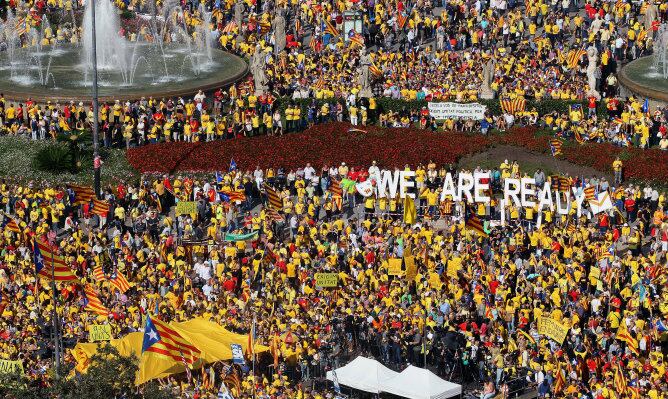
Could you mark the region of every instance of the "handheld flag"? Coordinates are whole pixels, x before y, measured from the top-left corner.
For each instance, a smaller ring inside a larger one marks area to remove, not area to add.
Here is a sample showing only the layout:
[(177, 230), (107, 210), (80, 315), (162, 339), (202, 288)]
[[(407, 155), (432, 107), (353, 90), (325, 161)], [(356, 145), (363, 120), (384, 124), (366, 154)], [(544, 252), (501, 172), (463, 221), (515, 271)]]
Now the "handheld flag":
[(88, 203), (94, 198), (96, 197), (95, 193), (91, 187), (84, 186), (71, 184), (67, 184), (67, 188), (72, 191), (73, 195), (70, 199), (73, 205), (80, 205)]
[(526, 100), (522, 97), (511, 99), (501, 99), (500, 104), (502, 111), (512, 114), (515, 114), (520, 112), (524, 112), (526, 107)]
[(217, 399), (235, 399), (227, 388), (224, 381), (221, 381), (221, 385), (219, 390), (217, 394)]
[(106, 217), (108, 215), (110, 208), (110, 206), (108, 202), (103, 200), (98, 200), (97, 198), (93, 198), (92, 204), (93, 206), (91, 212), (98, 215), (102, 217)]
[(105, 281), (106, 281), (106, 277), (104, 272), (102, 266), (98, 266), (94, 268), (92, 273), (95, 280), (100, 282)]
[(230, 346), (233, 358), (232, 359), (234, 364), (244, 365), (245, 364), (245, 360), (243, 354), (243, 349), (241, 345), (237, 344), (230, 344)]
[(550, 148), (552, 155), (556, 157), (557, 156), (562, 154), (561, 150), (562, 146), (562, 144), (561, 140), (557, 139), (554, 139), (550, 140)]
[(111, 313), (108, 308), (103, 305), (96, 292), (93, 286), (87, 284), (84, 288), (83, 294), (84, 302), (84, 309), (98, 314), (103, 316), (107, 316)]
[(404, 205), (403, 222), (406, 224), (414, 224), (417, 217), (417, 213), (414, 199), (407, 195), (404, 201)]
[(324, 20), (325, 26), (325, 32), (328, 33), (333, 36), (339, 36), (340, 33), (336, 27), (334, 26), (329, 18), (328, 18)]
[(36, 272), (39, 276), (47, 278), (52, 278), (56, 281), (73, 281), (78, 279), (70, 268), (65, 262), (64, 258), (55, 254), (55, 250), (49, 247), (48, 244), (35, 240), (33, 244), (33, 259)]
[(642, 106), (642, 111), (645, 115), (649, 116), (650, 114), (649, 100), (647, 99), (645, 99)]
[(230, 173), (232, 171), (236, 171), (237, 169), (237, 165), (233, 158), (232, 160), (231, 158), (229, 169)]
[(332, 178), (330, 182), (330, 185), (328, 189), (332, 194), (334, 196), (342, 197), (343, 195), (343, 190), (341, 186), (340, 181), (333, 178)]
[(283, 202), (280, 196), (277, 191), (270, 186), (264, 183), (264, 188), (267, 195), (268, 207), (277, 210), (281, 210), (283, 207)]
[(130, 285), (126, 278), (125, 277), (120, 271), (116, 270), (111, 276), (108, 281), (122, 293), (124, 293), (128, 290), (130, 289)]

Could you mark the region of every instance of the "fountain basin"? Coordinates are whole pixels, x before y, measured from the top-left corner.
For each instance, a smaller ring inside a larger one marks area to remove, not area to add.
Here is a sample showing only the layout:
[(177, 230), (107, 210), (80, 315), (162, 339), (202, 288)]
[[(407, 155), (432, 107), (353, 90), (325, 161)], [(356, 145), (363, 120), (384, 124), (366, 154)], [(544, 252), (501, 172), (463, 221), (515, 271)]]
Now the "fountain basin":
[(618, 78), (621, 85), (636, 95), (652, 99), (662, 103), (668, 103), (668, 80), (663, 77), (660, 71), (656, 70), (654, 66), (654, 56), (650, 55), (633, 61), (624, 66), (619, 74)]
[[(199, 90), (208, 91), (231, 84), (247, 74), (248, 67), (245, 61), (238, 56), (216, 49), (211, 49), (211, 58), (192, 52), (185, 46), (176, 44), (166, 45), (159, 51), (156, 45), (133, 43), (132, 64), (128, 71), (112, 68), (103, 68), (98, 70), (98, 92), (100, 101), (127, 100), (148, 97), (158, 98), (184, 96), (195, 93)], [(13, 58), (20, 58), (21, 62), (12, 67), (7, 52), (0, 52), (0, 91), (9, 99), (20, 101), (30, 98), (37, 102), (56, 101), (86, 101), (92, 98), (92, 73), (81, 61), (82, 47), (74, 45), (63, 45), (56, 47), (46, 47), (37, 53), (32, 49), (16, 49)]]

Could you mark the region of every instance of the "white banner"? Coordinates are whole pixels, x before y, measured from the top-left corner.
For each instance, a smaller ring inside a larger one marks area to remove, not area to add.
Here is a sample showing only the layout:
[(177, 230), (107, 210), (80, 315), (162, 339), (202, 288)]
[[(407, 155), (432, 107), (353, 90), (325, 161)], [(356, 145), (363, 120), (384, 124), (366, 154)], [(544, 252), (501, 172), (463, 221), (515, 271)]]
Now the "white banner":
[(358, 193), (365, 197), (368, 197), (372, 195), (374, 191), (373, 185), (370, 179), (360, 183), (356, 183), (356, 189)]
[(478, 103), (465, 103), (443, 102), (428, 102), (428, 109), (431, 116), (438, 120), (450, 118), (458, 118), (482, 120), (486, 111), (486, 106)]
[(610, 195), (608, 191), (603, 192), (598, 194), (596, 200), (590, 200), (589, 203), (592, 213), (595, 215), (613, 208), (613, 206)]

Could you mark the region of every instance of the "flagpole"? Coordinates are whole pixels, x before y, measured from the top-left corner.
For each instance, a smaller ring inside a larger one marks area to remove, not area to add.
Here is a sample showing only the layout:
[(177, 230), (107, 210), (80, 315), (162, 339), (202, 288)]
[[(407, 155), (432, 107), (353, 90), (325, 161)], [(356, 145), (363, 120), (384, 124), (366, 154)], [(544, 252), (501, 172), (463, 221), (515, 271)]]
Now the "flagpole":
[(254, 313), (253, 317), (251, 333), (251, 346), (250, 351), (251, 349), (252, 363), (252, 391), (253, 399), (257, 398), (256, 397), (255, 371), (255, 362), (254, 339), (256, 318)]
[(51, 247), (51, 258), (52, 298), (53, 306), (52, 315), (53, 321), (54, 339), (55, 365), (54, 369), (56, 380), (59, 376), (60, 360), (60, 348), (59, 337), (60, 333), (59, 328), (56, 295), (55, 270), (55, 249)]

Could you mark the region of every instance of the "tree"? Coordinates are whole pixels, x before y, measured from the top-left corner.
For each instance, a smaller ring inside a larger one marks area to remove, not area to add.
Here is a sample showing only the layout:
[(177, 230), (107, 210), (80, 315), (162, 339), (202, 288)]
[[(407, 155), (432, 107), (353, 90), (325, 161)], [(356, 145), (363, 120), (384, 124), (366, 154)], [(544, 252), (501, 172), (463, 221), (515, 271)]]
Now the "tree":
[[(121, 356), (117, 349), (107, 344), (99, 348), (95, 355), (90, 358), (90, 364), (85, 374), (57, 379), (52, 375), (50, 379), (52, 385), (45, 387), (37, 381), (18, 374), (5, 374), (0, 377), (0, 399), (50, 399), (54, 398), (63, 399), (79, 399), (83, 398), (100, 399), (171, 399), (175, 397), (170, 391), (161, 387), (156, 382), (151, 381), (140, 387), (135, 386), (135, 379), (138, 369), (139, 360), (134, 356)], [(63, 376), (72, 370), (64, 370)]]
[(70, 379), (65, 379), (54, 385), (54, 394), (60, 398), (65, 399), (96, 398), (137, 399), (170, 399), (174, 397), (170, 392), (151, 382), (145, 385), (140, 389), (134, 385), (135, 379), (138, 368), (139, 360), (134, 356), (121, 356), (115, 347), (106, 345), (99, 348), (97, 352), (91, 357), (89, 366), (86, 373)]

